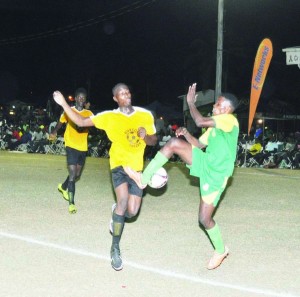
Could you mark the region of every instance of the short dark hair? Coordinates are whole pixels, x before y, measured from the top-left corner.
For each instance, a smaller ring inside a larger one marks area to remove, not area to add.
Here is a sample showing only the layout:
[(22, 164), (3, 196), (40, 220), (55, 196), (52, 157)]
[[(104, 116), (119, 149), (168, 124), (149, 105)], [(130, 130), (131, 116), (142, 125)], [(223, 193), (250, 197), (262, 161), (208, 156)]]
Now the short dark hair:
[(112, 94), (115, 96), (119, 88), (125, 88), (129, 89), (128, 85), (127, 85), (124, 83), (119, 83), (115, 85), (112, 89)]
[(229, 101), (231, 106), (232, 106), (233, 111), (238, 107), (239, 103), (239, 101), (235, 95), (231, 93), (221, 93), (220, 97), (221, 96), (225, 98), (225, 99)]
[(87, 90), (85, 88), (81, 87), (77, 89), (76, 89), (75, 93), (75, 97), (78, 96), (79, 93), (81, 93), (85, 95), (86, 97), (87, 95)]

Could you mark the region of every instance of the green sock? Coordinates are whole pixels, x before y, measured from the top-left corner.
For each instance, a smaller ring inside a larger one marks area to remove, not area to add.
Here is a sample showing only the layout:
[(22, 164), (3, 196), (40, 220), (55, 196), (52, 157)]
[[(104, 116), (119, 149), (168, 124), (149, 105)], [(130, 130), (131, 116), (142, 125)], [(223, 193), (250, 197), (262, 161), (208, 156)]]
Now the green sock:
[(167, 163), (168, 160), (159, 150), (156, 155), (147, 166), (144, 171), (143, 170), (141, 181), (143, 185), (147, 184), (150, 180), (153, 174), (166, 163)]
[(210, 229), (206, 229), (207, 232), (211, 241), (212, 242), (214, 247), (217, 252), (221, 254), (224, 253), (225, 249), (222, 238), (218, 224), (216, 223), (214, 227)]

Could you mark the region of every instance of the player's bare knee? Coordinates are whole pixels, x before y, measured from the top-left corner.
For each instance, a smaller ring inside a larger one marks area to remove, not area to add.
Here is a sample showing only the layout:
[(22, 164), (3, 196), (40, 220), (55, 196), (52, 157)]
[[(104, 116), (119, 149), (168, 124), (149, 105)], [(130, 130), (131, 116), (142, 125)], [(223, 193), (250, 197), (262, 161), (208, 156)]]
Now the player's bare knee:
[(127, 212), (129, 216), (130, 214), (130, 218), (134, 217), (138, 214), (139, 210), (139, 207), (135, 207), (130, 209), (128, 208)]
[(162, 151), (163, 151), (168, 155), (170, 155), (171, 152), (172, 154), (176, 152), (178, 147), (179, 147), (179, 144), (181, 140), (175, 137), (173, 137), (163, 146)]

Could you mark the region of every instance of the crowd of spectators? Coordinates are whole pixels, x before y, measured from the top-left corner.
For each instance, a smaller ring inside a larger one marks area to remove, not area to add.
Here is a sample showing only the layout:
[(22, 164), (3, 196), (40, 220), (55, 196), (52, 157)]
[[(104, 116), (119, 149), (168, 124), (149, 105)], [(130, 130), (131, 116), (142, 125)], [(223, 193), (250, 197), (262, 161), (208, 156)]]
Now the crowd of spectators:
[[(59, 134), (56, 140), (49, 140), (49, 136), (56, 125), (59, 118), (59, 115), (50, 119), (45, 115), (40, 112), (38, 116), (30, 119), (25, 119), (21, 116), (19, 119), (15, 117), (12, 121), (0, 119), (0, 150), (19, 151), (30, 153), (39, 153), (43, 154), (47, 153), (60, 154), (65, 154), (63, 137), (64, 131), (63, 127), (59, 132)], [(156, 153), (174, 134), (179, 125), (176, 120), (166, 121), (161, 116), (157, 117), (155, 115), (155, 122), (158, 138), (158, 144), (154, 147), (147, 147), (145, 154), (145, 159), (151, 159)], [(105, 132), (95, 128), (91, 128), (89, 133), (88, 142), (88, 156), (101, 157), (109, 157), (110, 142)], [(171, 161), (178, 161), (178, 159), (175, 155)]]
[[(65, 129), (61, 129), (60, 133), (56, 140), (49, 140), (49, 135), (56, 125), (58, 120), (47, 121), (43, 122), (39, 119), (26, 123), (21, 120), (12, 122), (2, 119), (0, 122), (0, 150), (18, 151), (30, 153), (38, 153), (43, 154), (47, 153), (60, 154), (65, 154), (63, 134)], [(95, 129), (91, 129), (89, 136), (89, 146), (88, 155), (97, 157), (99, 156), (108, 157), (108, 152), (110, 145), (110, 143), (106, 135), (103, 131)]]
[[(250, 140), (245, 134), (240, 134), (237, 153), (236, 164), (237, 167), (255, 167), (300, 169), (300, 132), (290, 133), (286, 136), (283, 134), (276, 135), (270, 131), (263, 136), (261, 129), (257, 129)], [(65, 154), (63, 137), (64, 129), (62, 129), (56, 140), (49, 140), (49, 135), (57, 123), (57, 119), (47, 119), (43, 117), (37, 117), (36, 119), (27, 123), (22, 120), (10, 122), (4, 119), (0, 120), (0, 150), (20, 151), (30, 153), (42, 153)], [(178, 125), (175, 121), (166, 123), (162, 117), (157, 117), (155, 122), (158, 138), (157, 146), (147, 148), (145, 154), (145, 159), (151, 159), (162, 146), (174, 135)], [(88, 156), (99, 157), (109, 157), (110, 142), (104, 131), (93, 128), (90, 131), (88, 139)], [(180, 161), (176, 155), (170, 161)]]
[(252, 167), (275, 168), (279, 168), (300, 169), (300, 132), (296, 132), (294, 133), (290, 133), (286, 136), (283, 134), (276, 135), (272, 133), (268, 133), (264, 138), (262, 134), (255, 134), (253, 139), (246, 139), (245, 135), (240, 137), (238, 147), (236, 163), (236, 166), (241, 167)]

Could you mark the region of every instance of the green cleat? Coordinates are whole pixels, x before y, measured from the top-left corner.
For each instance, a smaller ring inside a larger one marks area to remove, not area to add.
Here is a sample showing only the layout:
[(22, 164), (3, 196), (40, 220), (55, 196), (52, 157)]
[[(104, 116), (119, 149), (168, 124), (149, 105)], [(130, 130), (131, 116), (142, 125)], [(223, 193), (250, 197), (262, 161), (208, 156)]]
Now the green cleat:
[(59, 192), (61, 192), (63, 196), (63, 198), (67, 201), (69, 201), (68, 192), (68, 191), (63, 189), (62, 186), (62, 184), (58, 184), (58, 188)]
[(77, 211), (77, 209), (75, 205), (74, 204), (70, 204), (69, 207), (69, 213), (71, 214), (75, 214)]

